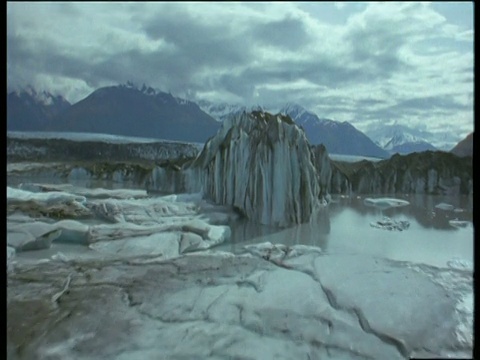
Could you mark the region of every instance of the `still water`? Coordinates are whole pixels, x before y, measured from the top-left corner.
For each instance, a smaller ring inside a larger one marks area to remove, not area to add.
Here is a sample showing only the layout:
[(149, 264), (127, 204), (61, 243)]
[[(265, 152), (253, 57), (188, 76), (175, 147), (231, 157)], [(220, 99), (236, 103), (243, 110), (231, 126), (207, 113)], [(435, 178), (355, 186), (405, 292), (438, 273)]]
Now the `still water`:
[[(341, 197), (334, 198), (331, 204), (319, 210), (310, 223), (300, 225), (285, 229), (275, 229), (270, 227), (254, 225), (243, 220), (232, 225), (232, 240), (220, 246), (216, 249), (237, 253), (242, 252), (244, 245), (266, 241), (276, 244), (294, 245), (298, 244), (318, 246), (327, 253), (351, 253), (366, 254), (396, 260), (427, 264), (444, 268), (450, 260), (462, 260), (473, 264), (474, 229), (472, 221), (473, 197), (463, 196), (455, 197), (447, 196), (412, 195), (397, 197), (411, 203), (406, 206), (381, 210), (364, 204), (365, 196), (349, 198)], [(371, 226), (371, 224), (383, 219), (384, 215), (395, 221), (406, 220), (411, 224), (408, 228), (402, 231), (377, 228)], [(465, 221), (463, 228), (454, 227), (448, 222), (452, 220)], [(448, 204), (448, 210), (435, 207), (439, 204)], [(382, 196), (376, 195), (370, 197), (377, 198)]]

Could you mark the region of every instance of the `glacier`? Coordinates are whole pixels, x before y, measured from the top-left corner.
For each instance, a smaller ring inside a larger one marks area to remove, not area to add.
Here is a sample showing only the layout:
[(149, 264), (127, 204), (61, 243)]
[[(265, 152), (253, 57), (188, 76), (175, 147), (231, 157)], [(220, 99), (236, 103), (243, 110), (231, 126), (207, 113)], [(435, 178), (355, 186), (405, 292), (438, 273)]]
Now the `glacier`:
[(200, 180), (204, 194), (215, 203), (232, 205), (250, 220), (263, 224), (282, 226), (308, 221), (312, 213), (319, 205), (318, 197), (320, 192), (315, 166), (312, 162), (313, 156), (304, 132), (296, 126), (290, 118), (258, 111), (227, 119), (217, 134), (206, 143), (204, 148), (189, 168)]

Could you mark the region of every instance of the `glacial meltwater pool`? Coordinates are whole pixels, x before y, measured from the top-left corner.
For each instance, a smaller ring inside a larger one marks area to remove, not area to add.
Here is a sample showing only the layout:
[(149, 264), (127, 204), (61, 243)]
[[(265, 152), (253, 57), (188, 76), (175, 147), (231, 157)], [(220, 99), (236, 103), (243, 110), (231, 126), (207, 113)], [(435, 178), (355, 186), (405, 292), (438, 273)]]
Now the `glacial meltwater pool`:
[[(392, 260), (407, 261), (441, 267), (453, 265), (473, 267), (473, 249), (474, 233), (472, 209), (472, 197), (464, 196), (444, 196), (422, 195), (396, 196), (396, 198), (407, 200), (410, 205), (382, 210), (364, 204), (364, 198), (379, 198), (383, 196), (375, 195), (374, 196), (333, 197), (332, 202), (318, 212), (311, 222), (285, 229), (275, 229), (270, 227), (255, 225), (247, 221), (240, 221), (232, 225), (232, 241), (220, 245), (217, 249), (237, 253), (241, 252), (246, 244), (269, 242), (276, 244), (294, 245), (299, 244), (317, 246), (327, 253), (352, 253), (367, 254)], [(374, 227), (375, 222), (383, 220), (385, 216), (395, 221), (404, 220), (409, 222), (409, 227), (402, 231)]]

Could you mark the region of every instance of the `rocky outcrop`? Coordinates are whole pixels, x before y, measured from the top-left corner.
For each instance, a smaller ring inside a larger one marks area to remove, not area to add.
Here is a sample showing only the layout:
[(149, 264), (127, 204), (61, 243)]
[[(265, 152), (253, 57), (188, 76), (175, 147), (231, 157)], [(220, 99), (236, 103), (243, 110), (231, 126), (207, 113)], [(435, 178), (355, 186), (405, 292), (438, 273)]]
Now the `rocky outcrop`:
[(59, 133), (58, 137), (50, 138), (39, 138), (24, 136), (14, 133), (9, 133), (7, 136), (7, 161), (12, 162), (30, 161), (50, 162), (57, 161), (90, 161), (94, 159), (98, 161), (159, 161), (163, 162), (170, 159), (194, 157), (198, 154), (199, 150), (197, 145), (190, 143), (163, 141), (153, 141), (136, 142), (131, 139), (127, 142), (119, 137), (118, 141), (106, 140), (95, 140), (93, 136), (91, 140), (76, 140), (63, 137)]
[(451, 153), (426, 151), (426, 152), (409, 154), (404, 156), (396, 155), (389, 159), (374, 163), (366, 161), (350, 166), (349, 175), (352, 185), (352, 191), (356, 193), (383, 194), (401, 193), (406, 194), (424, 194), (445, 195), (472, 194), (473, 190), (472, 167), (471, 158), (465, 158), (461, 159)]
[(351, 185), (349, 180), (343, 172), (338, 167), (334, 162), (330, 160), (326, 147), (322, 144), (314, 146), (311, 147), (314, 157), (314, 164), (317, 171), (317, 176), (320, 187), (320, 198), (325, 199), (329, 197), (329, 194), (349, 194), (351, 191)]
[(197, 176), (202, 185), (204, 194), (216, 203), (232, 205), (238, 209), (251, 220), (264, 224), (281, 226), (308, 221), (312, 213), (319, 203), (320, 185), (317, 178), (317, 172), (313, 162), (313, 155), (304, 133), (288, 116), (271, 114), (264, 112), (254, 111), (226, 120), (216, 136), (209, 140), (200, 154), (190, 167), (192, 176)]

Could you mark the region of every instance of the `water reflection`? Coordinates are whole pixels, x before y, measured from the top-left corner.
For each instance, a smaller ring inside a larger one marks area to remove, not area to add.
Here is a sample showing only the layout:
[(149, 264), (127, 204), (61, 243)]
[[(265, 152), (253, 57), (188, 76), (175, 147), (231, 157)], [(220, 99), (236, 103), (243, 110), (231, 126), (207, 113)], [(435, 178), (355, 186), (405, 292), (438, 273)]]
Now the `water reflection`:
[(327, 207), (320, 209), (314, 213), (310, 222), (287, 228), (282, 228), (256, 224), (244, 219), (229, 224), (232, 230), (231, 240), (226, 244), (221, 245), (219, 249), (228, 251), (237, 252), (242, 251), (244, 245), (262, 242), (268, 242), (285, 244), (290, 245), (298, 245), (296, 244), (316, 246), (323, 249), (327, 248), (328, 238), (331, 229), (330, 218), (330, 214), (331, 210)]
[[(453, 258), (458, 258), (473, 262), (473, 225), (462, 228), (457, 228), (449, 224), (449, 220), (472, 221), (472, 199), (468, 197), (458, 197), (417, 195), (400, 198), (411, 202), (406, 206), (382, 210), (367, 206), (363, 203), (364, 197), (336, 198), (327, 207), (323, 208), (313, 217), (311, 222), (283, 229), (255, 225), (247, 221), (232, 223), (232, 237), (231, 241), (219, 247), (219, 249), (238, 253), (243, 251), (243, 245), (268, 241), (275, 244), (295, 245), (300, 244), (320, 247), (325, 252), (363, 253), (397, 260), (419, 262), (437, 266), (444, 266)], [(390, 231), (371, 227), (370, 223), (375, 222), (385, 215), (395, 220), (406, 220), (410, 222), (410, 227), (403, 231)], [(442, 210), (434, 207), (441, 202), (453, 205), (454, 210)]]
[[(364, 197), (344, 198), (337, 198), (330, 206), (331, 208), (342, 207), (348, 207), (354, 210), (363, 216), (368, 217), (373, 214), (379, 218), (386, 216), (393, 218), (407, 218), (412, 219), (417, 222), (425, 228), (430, 228), (449, 231), (457, 230), (449, 224), (449, 220), (472, 221), (472, 196), (443, 196), (421, 195), (411, 195), (409, 196), (403, 196), (398, 198), (411, 202), (406, 206), (381, 209), (369, 206), (365, 206), (363, 202)], [(453, 210), (443, 210), (435, 207), (442, 202), (453, 206)], [(371, 197), (376, 198), (382, 197), (377, 195)]]

